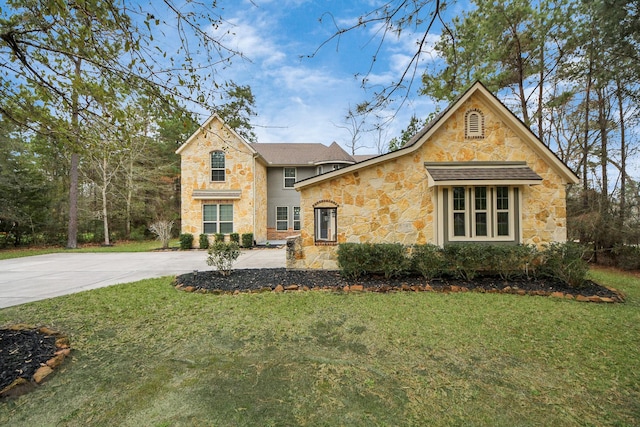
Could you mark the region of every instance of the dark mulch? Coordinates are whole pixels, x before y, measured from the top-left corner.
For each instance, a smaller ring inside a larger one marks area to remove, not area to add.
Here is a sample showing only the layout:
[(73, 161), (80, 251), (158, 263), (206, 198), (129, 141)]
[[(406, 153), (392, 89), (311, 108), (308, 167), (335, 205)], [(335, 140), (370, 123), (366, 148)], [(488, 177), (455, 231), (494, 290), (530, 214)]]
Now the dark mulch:
[(181, 275), (177, 277), (176, 282), (184, 287), (192, 286), (196, 289), (209, 291), (242, 292), (266, 289), (275, 289), (279, 284), (284, 287), (295, 285), (311, 289), (318, 288), (341, 288), (355, 284), (362, 285), (369, 291), (385, 291), (415, 286), (424, 286), (428, 283), (434, 290), (444, 290), (454, 286), (465, 287), (471, 290), (491, 292), (492, 291), (501, 291), (508, 287), (512, 290), (523, 290), (528, 293), (536, 291), (543, 292), (559, 292), (589, 296), (593, 295), (612, 298), (618, 295), (614, 292), (589, 280), (583, 287), (578, 289), (572, 288), (560, 282), (544, 279), (534, 279), (518, 278), (507, 282), (497, 277), (479, 277), (471, 281), (460, 280), (455, 278), (435, 279), (427, 282), (422, 276), (409, 276), (387, 279), (381, 276), (370, 276), (357, 280), (351, 280), (343, 278), (337, 271), (288, 271), (282, 267), (273, 269), (247, 269), (233, 270), (231, 275), (225, 277), (216, 271), (200, 271)]
[(37, 330), (18, 330), (0, 329), (0, 390), (4, 390), (8, 386), (16, 379), (21, 378), (30, 381), (37, 369), (54, 356), (56, 349), (56, 337), (44, 334)]

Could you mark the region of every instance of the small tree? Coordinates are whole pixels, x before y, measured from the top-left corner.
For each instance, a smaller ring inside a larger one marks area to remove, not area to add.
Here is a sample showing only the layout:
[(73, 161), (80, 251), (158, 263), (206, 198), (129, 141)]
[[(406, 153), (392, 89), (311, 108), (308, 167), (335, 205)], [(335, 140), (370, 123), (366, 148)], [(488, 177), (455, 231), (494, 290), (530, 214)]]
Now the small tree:
[(215, 241), (210, 247), (208, 251), (207, 265), (216, 267), (216, 268), (223, 276), (227, 276), (231, 274), (232, 266), (239, 256), (240, 254), (240, 249), (238, 244), (235, 242), (224, 243), (226, 242)]
[(168, 248), (169, 243), (171, 236), (171, 231), (174, 225), (173, 221), (163, 220), (158, 220), (150, 225), (149, 229), (152, 233), (156, 235), (157, 240), (160, 240), (162, 244), (162, 248), (164, 249)]

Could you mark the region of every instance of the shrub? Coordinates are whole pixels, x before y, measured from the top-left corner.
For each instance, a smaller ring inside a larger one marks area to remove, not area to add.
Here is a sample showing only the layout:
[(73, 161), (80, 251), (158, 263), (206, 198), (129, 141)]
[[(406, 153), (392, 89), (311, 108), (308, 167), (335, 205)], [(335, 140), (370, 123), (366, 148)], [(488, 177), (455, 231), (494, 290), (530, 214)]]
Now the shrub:
[(169, 242), (171, 238), (171, 231), (174, 225), (173, 221), (163, 220), (158, 220), (149, 226), (150, 231), (157, 236), (157, 239), (161, 241), (163, 250), (164, 249), (168, 248)]
[(446, 263), (442, 248), (436, 245), (430, 244), (426, 244), (422, 245), (415, 245), (412, 249), (412, 257), (411, 255), (412, 268), (416, 271), (422, 274), (423, 277), (428, 280), (441, 275), (445, 271)]
[(356, 279), (367, 273), (380, 273), (384, 274), (385, 278), (389, 278), (400, 275), (407, 272), (410, 266), (410, 260), (406, 254), (406, 247), (401, 244), (369, 244), (345, 243), (339, 245), (337, 253), (338, 257), (338, 264), (341, 270), (341, 274), (352, 279)]
[(640, 270), (640, 247), (636, 246), (626, 245), (615, 245), (612, 252), (615, 258), (616, 266), (623, 270)]
[(399, 243), (385, 243), (383, 244), (375, 244), (371, 245), (370, 264), (369, 270), (378, 273), (382, 272), (387, 279), (407, 273), (410, 267), (410, 260), (407, 255), (407, 251), (405, 246)]
[(239, 233), (231, 233), (230, 236), (230, 241), (239, 244), (240, 242), (240, 237)]
[(179, 235), (179, 241), (180, 249), (183, 250), (188, 250), (192, 248), (194, 238), (192, 234), (188, 233), (184, 233)]
[(532, 270), (534, 261), (537, 255), (537, 251), (535, 246), (525, 245), (490, 245), (485, 248), (486, 252), (486, 268), (491, 271), (498, 274), (504, 280), (510, 280), (517, 276), (526, 275), (527, 277), (531, 268)]
[(369, 244), (343, 243), (338, 245), (337, 253), (338, 263), (342, 275), (351, 279), (356, 279), (369, 272), (371, 251), (370, 249), (371, 245)]
[(216, 233), (215, 235), (214, 233), (214, 238), (215, 242), (224, 242), (225, 240), (225, 235), (222, 233)]
[(479, 272), (486, 269), (487, 252), (488, 245), (475, 243), (455, 243), (446, 245), (443, 251), (448, 270), (457, 277), (470, 281), (474, 279)]
[(588, 268), (588, 263), (583, 259), (584, 249), (581, 245), (570, 242), (565, 243), (552, 243), (547, 246), (542, 255), (542, 263), (539, 269), (542, 276), (559, 280), (572, 287), (578, 288), (584, 285)]
[(208, 249), (209, 247), (209, 240), (208, 235), (203, 233), (199, 235), (199, 248), (202, 249)]
[(227, 243), (219, 241), (215, 241), (209, 249), (208, 251), (207, 264), (210, 266), (214, 266), (223, 276), (227, 276), (231, 274), (233, 264), (240, 255), (240, 250), (239, 245), (235, 242), (231, 242)]
[(241, 235), (243, 236), (241, 237), (242, 241), (242, 247), (247, 248), (252, 248), (253, 246), (253, 233), (246, 233)]

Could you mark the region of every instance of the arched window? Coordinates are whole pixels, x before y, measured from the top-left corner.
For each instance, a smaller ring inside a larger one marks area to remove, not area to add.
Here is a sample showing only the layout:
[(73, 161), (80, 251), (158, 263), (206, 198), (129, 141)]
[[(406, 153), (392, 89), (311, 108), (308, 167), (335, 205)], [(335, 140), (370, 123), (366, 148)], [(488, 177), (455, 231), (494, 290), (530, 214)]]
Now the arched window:
[(222, 151), (215, 151), (211, 153), (211, 181), (220, 182), (220, 181), (225, 182), (225, 153)]
[(475, 109), (467, 111), (465, 118), (465, 138), (469, 139), (480, 138), (484, 138), (484, 116), (480, 110)]

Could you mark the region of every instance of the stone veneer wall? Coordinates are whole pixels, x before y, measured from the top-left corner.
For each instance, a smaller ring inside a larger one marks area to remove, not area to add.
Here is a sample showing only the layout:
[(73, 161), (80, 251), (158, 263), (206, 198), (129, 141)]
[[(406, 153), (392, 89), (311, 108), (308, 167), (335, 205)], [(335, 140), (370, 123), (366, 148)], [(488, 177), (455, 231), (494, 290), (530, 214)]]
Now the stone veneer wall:
[[(202, 233), (202, 205), (207, 204), (233, 204), (234, 214), (234, 233), (254, 233), (254, 240), (266, 235), (266, 218), (255, 218), (256, 228), (254, 232), (254, 172), (257, 186), (261, 185), (265, 188), (257, 193), (256, 204), (265, 207), (259, 211), (266, 211), (266, 168), (258, 164), (254, 171), (255, 160), (252, 152), (240, 139), (226, 129), (219, 120), (213, 120), (206, 131), (201, 130), (196, 139), (181, 152), (181, 211), (182, 233), (194, 234), (194, 243), (198, 245), (198, 235)], [(240, 200), (201, 200), (192, 198), (193, 190), (241, 190)], [(211, 182), (210, 153), (216, 150), (225, 151), (226, 182)]]
[[(565, 182), (529, 145), (521, 140), (500, 118), (491, 107), (477, 96), (473, 96), (456, 111), (420, 149), (397, 158), (301, 189), (302, 229), (300, 233), (301, 252), (287, 264), (291, 269), (337, 269), (336, 246), (316, 246), (314, 242), (314, 204), (331, 202), (337, 204), (338, 242), (397, 242), (405, 244), (437, 243), (435, 224), (436, 214), (434, 206), (436, 187), (429, 188), (424, 162), (515, 161), (523, 161), (544, 179), (541, 185), (521, 187), (522, 210), (521, 215), (522, 243), (541, 246), (546, 243), (566, 240), (566, 205)], [(469, 109), (479, 109), (485, 117), (485, 139), (464, 139), (464, 115)]]

